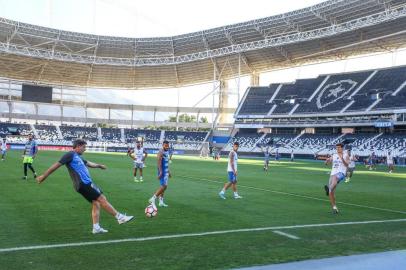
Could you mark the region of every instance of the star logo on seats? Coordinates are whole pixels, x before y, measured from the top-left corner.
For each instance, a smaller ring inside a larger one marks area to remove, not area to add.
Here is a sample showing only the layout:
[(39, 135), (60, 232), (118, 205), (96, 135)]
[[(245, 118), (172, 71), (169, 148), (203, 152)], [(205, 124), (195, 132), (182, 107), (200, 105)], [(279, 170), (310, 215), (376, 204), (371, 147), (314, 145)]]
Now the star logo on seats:
[(321, 109), (326, 107), (346, 97), (350, 94), (357, 84), (358, 83), (352, 80), (348, 79), (346, 80), (341, 80), (334, 83), (327, 84), (321, 91), (318, 95), (316, 103), (317, 107), (317, 108)]

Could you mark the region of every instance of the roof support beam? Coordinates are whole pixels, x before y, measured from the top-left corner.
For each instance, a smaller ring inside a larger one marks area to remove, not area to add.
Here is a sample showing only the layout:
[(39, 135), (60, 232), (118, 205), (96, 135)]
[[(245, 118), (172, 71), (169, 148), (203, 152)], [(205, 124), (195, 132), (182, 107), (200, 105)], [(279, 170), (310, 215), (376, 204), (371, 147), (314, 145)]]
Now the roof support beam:
[[(177, 71), (177, 66), (175, 63), (174, 68), (174, 70), (177, 84), (179, 84), (180, 83), (179, 78), (178, 69)], [(175, 56), (175, 52), (173, 38), (171, 38), (171, 42), (172, 54), (174, 58)]]
[[(248, 60), (243, 52), (239, 53), (239, 54), (244, 63), (250, 71), (251, 73), (255, 73), (255, 69), (251, 66)], [(231, 34), (229, 30), (228, 31), (225, 27), (223, 28), (227, 39), (230, 43), (232, 45), (236, 45), (236, 43)]]
[[(201, 32), (201, 33), (204, 46), (207, 51), (207, 52), (211, 50), (209, 44), (205, 35), (204, 31)], [(215, 69), (217, 74), (219, 75), (221, 73), (219, 68), (218, 65), (218, 64), (215, 58), (211, 57), (210, 59)]]

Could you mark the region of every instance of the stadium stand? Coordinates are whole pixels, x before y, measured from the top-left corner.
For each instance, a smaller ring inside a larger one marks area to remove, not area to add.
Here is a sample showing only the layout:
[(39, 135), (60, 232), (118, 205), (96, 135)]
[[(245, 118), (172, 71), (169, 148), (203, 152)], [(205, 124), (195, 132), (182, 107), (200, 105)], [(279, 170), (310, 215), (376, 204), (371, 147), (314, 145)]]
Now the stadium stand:
[(121, 129), (117, 128), (101, 128), (102, 140), (103, 141), (107, 142), (118, 143), (122, 142), (121, 137)]
[(273, 105), (269, 102), (270, 100), (277, 90), (280, 84), (272, 84), (268, 87), (251, 87), (247, 90), (248, 92), (245, 101), (242, 105), (241, 109), (239, 111), (240, 114), (251, 115), (261, 115), (265, 114), (265, 115), (269, 112)]
[(368, 77), (373, 71), (369, 71), (367, 72), (360, 72), (344, 74), (339, 74), (331, 75), (328, 79), (323, 85), (311, 102), (304, 103), (303, 102), (295, 112), (297, 114), (319, 113), (322, 112), (335, 112), (339, 113), (344, 107), (348, 105), (351, 101), (349, 98), (362, 84)]
[(25, 136), (31, 133), (32, 133), (31, 127), (27, 124), (13, 123), (0, 123), (0, 137), (5, 137), (9, 135), (20, 135)]
[[(389, 69), (378, 70), (368, 83), (367, 82), (364, 86), (354, 97), (355, 102), (346, 110), (349, 111), (361, 111), (365, 110), (371, 106), (377, 99), (384, 99), (383, 102), (378, 103), (377, 108), (393, 108), (394, 103), (390, 95), (394, 93), (406, 80), (406, 67), (397, 67)], [(405, 101), (406, 99), (404, 96), (401, 100)]]
[(298, 80), (292, 84), (284, 84), (276, 96), (273, 102), (277, 107), (273, 110), (272, 115), (283, 114), (287, 114), (293, 109), (296, 104), (305, 103), (311, 96), (315, 91), (320, 84), (325, 80), (326, 76), (321, 76), (315, 79), (306, 79)]
[(38, 137), (37, 138), (39, 143), (51, 143), (58, 142), (62, 139), (60, 138), (59, 138), (57, 130), (55, 126), (49, 125), (35, 125), (35, 128), (37, 132)]
[[(238, 116), (251, 115), (269, 116), (278, 115), (289, 115), (331, 113), (352, 112), (360, 112), (374, 110), (383, 110), (404, 108), (406, 101), (406, 66), (385, 69), (320, 76), (314, 79), (302, 79), (290, 84), (273, 84), (268, 87), (250, 87), (238, 113)], [(295, 106), (298, 107), (293, 111)]]
[(71, 141), (78, 138), (82, 138), (91, 141), (97, 141), (98, 137), (97, 132), (97, 128), (87, 127), (67, 126), (62, 126), (64, 125), (60, 126), (60, 129), (63, 135), (64, 140), (69, 141)]

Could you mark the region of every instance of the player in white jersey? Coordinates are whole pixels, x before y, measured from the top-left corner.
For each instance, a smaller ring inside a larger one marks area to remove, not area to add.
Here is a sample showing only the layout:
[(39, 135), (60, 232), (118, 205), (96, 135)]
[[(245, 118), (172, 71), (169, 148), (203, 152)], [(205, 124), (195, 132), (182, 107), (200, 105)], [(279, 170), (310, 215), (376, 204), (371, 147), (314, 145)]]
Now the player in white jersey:
[(268, 146), (264, 149), (262, 149), (262, 150), (264, 154), (264, 166), (263, 170), (267, 172), (269, 168), (270, 156), (271, 153), (270, 152), (269, 146)]
[(7, 151), (7, 145), (6, 138), (4, 138), (2, 142), (0, 140), (0, 148), (2, 156), (1, 159), (3, 161), (5, 160), (5, 156)]
[(332, 168), (329, 180), (329, 184), (324, 186), (326, 193), (329, 197), (332, 208), (334, 214), (338, 214), (338, 209), (336, 205), (335, 194), (336, 187), (341, 181), (345, 179), (345, 177), (349, 163), (350, 163), (349, 157), (343, 149), (343, 144), (339, 142), (336, 146), (337, 153), (333, 154), (331, 157), (326, 160), (326, 164), (332, 163)]
[(394, 169), (394, 160), (393, 155), (390, 150), (387, 154), (386, 159), (387, 164), (389, 172), (390, 173), (392, 173)]
[(226, 199), (225, 194), (226, 190), (230, 187), (232, 187), (234, 194), (234, 198), (237, 199), (241, 199), (242, 197), (238, 194), (237, 187), (237, 165), (238, 157), (237, 152), (239, 147), (239, 143), (238, 142), (234, 142), (233, 146), (233, 150), (229, 152), (229, 157), (227, 170), (228, 174), (228, 182), (226, 183), (225, 184), (223, 188), (219, 193), (220, 198), (225, 199)]
[(348, 167), (346, 175), (346, 178), (345, 183), (351, 182), (350, 181), (356, 166), (356, 161), (358, 161), (358, 160), (357, 156), (352, 153), (351, 150), (348, 150), (349, 162), (350, 160)]
[[(145, 159), (146, 159), (148, 155), (145, 149), (141, 146), (141, 142), (137, 141), (136, 144), (136, 146), (130, 155), (130, 156), (134, 161), (134, 169), (133, 173), (134, 177), (134, 182), (143, 182), (143, 171)], [(138, 181), (137, 173), (137, 169), (141, 170), (140, 171), (140, 178)]]

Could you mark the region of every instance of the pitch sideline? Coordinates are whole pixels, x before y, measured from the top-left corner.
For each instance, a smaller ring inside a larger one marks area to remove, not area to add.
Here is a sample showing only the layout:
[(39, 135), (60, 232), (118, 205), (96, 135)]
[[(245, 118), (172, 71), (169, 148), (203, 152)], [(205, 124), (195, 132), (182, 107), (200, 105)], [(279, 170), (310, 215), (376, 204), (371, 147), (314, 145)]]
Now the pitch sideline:
[(372, 224), (387, 223), (406, 222), (406, 219), (391, 219), (389, 220), (377, 220), (363, 221), (347, 222), (333, 223), (311, 224), (297, 225), (281, 226), (263, 227), (228, 230), (195, 233), (181, 234), (167, 235), (133, 238), (111, 240), (99, 241), (80, 242), (72, 243), (66, 243), (47, 245), (25, 246), (20, 247), (4, 248), (0, 249), (0, 253), (5, 253), (10, 252), (32, 250), (49, 249), (71, 247), (75, 247), (99, 245), (108, 244), (132, 242), (140, 242), (157, 240), (168, 239), (174, 239), (190, 237), (196, 237), (216, 235), (235, 233), (252, 232), (271, 231), (276, 234), (275, 230), (299, 229), (306, 228), (329, 227), (336, 226), (355, 225)]

